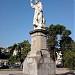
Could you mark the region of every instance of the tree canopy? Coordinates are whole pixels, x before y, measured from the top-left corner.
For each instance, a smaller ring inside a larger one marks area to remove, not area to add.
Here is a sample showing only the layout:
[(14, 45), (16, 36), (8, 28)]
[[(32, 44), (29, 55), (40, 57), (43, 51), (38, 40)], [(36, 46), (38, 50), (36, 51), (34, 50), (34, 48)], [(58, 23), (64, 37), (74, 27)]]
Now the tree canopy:
[[(31, 46), (29, 42), (27, 41), (29, 40), (24, 40), (24, 41), (17, 44), (12, 45), (14, 46), (7, 47), (10, 49), (10, 53), (11, 55), (9, 59), (9, 60), (10, 65), (12, 63), (18, 62), (22, 63), (26, 57), (28, 52), (30, 51), (30, 46)], [(15, 55), (13, 55), (14, 50), (17, 50), (17, 54)]]
[(74, 66), (75, 56), (74, 58), (75, 53), (75, 49), (73, 41), (71, 37), (70, 38), (71, 31), (67, 29), (66, 28), (64, 25), (59, 25), (61, 24), (53, 25), (54, 24), (50, 25), (49, 27), (46, 27), (47, 33), (48, 31), (47, 38), (48, 36), (47, 41), (47, 46), (50, 53), (51, 57), (55, 62), (56, 58), (56, 51), (62, 51), (63, 57), (63, 61), (62, 62), (64, 66), (64, 67), (68, 67), (71, 68), (67, 65), (70, 65), (70, 64), (67, 64), (69, 61), (70, 60), (74, 61), (72, 63), (71, 61), (71, 67), (74, 68), (75, 64)]

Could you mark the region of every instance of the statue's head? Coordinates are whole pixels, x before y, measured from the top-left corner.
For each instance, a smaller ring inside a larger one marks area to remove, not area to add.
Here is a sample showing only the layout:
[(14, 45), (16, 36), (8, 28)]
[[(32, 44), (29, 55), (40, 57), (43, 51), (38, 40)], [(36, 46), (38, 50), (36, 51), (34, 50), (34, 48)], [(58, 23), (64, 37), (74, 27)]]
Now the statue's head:
[(36, 5), (39, 1), (40, 0), (35, 0)]

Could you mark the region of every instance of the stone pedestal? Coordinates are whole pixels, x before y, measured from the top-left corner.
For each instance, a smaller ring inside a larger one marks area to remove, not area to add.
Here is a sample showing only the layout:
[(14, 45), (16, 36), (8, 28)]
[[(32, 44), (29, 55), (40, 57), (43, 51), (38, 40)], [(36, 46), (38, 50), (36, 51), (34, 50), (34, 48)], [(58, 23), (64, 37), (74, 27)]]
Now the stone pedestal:
[(31, 38), (31, 50), (28, 54), (25, 60), (24, 59), (23, 68), (23, 74), (30, 75), (55, 75), (55, 66), (53, 61), (50, 57), (50, 55), (48, 51), (47, 52), (46, 42), (47, 38), (46, 35), (46, 31), (45, 30), (37, 29), (39, 30), (34, 30), (30, 32)]

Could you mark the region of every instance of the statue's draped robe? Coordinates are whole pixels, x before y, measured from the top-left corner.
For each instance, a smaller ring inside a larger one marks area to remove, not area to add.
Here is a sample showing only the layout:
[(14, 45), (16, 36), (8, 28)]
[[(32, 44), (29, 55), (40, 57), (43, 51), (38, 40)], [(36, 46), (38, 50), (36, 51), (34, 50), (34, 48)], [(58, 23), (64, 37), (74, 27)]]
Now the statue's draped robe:
[(41, 2), (39, 2), (35, 5), (31, 3), (31, 7), (35, 9), (35, 11), (34, 15), (33, 24), (34, 26), (38, 26), (38, 25), (42, 26), (44, 22), (43, 13), (43, 7)]

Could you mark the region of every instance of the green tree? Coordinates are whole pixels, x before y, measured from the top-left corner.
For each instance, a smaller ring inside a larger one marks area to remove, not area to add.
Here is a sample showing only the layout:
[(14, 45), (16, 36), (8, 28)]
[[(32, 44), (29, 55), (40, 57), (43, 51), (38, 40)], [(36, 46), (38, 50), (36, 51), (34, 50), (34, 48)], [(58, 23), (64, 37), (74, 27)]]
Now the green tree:
[(55, 61), (56, 53), (57, 50), (60, 50), (59, 46), (60, 48), (60, 43), (57, 37), (59, 34), (61, 36), (63, 31), (67, 28), (66, 27), (62, 25), (56, 24), (58, 25), (53, 25), (53, 24), (48, 27), (46, 29), (48, 33), (47, 37), (48, 36), (47, 44), (48, 42), (48, 49), (53, 60)]
[[(48, 33), (47, 37), (48, 36), (47, 44), (48, 42), (48, 49), (52, 58), (53, 58), (54, 61), (56, 56), (56, 51), (62, 50), (60, 51), (62, 51), (62, 55), (63, 54), (65, 50), (71, 50), (72, 46), (72, 42), (71, 44), (72, 40), (71, 37), (68, 36), (71, 34), (71, 31), (66, 29), (66, 27), (62, 25), (56, 24), (58, 25), (52, 25), (54, 24), (51, 25), (48, 27), (46, 29)], [(59, 36), (59, 37), (56, 36), (60, 35)], [(59, 40), (58, 41), (58, 39), (59, 39)]]
[(64, 66), (68, 68), (73, 69), (75, 70), (75, 42), (73, 40), (72, 44), (72, 48), (69, 50), (64, 51), (64, 56), (63, 54), (64, 60)]
[[(26, 40), (17, 44), (15, 44), (11, 47), (9, 48), (11, 48), (10, 53), (12, 54), (9, 60), (9, 64), (10, 63), (20, 62), (22, 65), (22, 63), (26, 57), (28, 53), (30, 50), (30, 46), (31, 46), (29, 42), (27, 41), (29, 40)], [(18, 54), (13, 56), (13, 51), (15, 50), (19, 51), (16, 53)], [(13, 58), (13, 62), (12, 60)]]
[[(64, 68), (66, 65), (65, 64), (67, 60), (65, 58), (65, 53), (72, 50), (72, 45), (73, 47), (72, 43), (72, 39), (69, 35), (71, 34), (71, 31), (70, 30), (66, 30), (62, 32), (63, 37), (62, 35), (60, 42), (60, 46), (63, 56), (63, 64)], [(68, 55), (67, 59), (69, 57)], [(69, 65), (70, 65), (70, 64), (69, 63)]]
[(0, 59), (8, 59), (10, 57), (9, 53), (8, 53), (6, 48), (0, 47)]
[[(56, 56), (55, 52), (56, 54), (56, 51), (62, 51), (63, 57), (62, 55), (63, 59), (63, 62), (62, 62), (65, 68), (66, 67), (71, 69), (75, 69), (75, 43), (69, 35), (71, 34), (71, 31), (66, 29), (66, 27), (62, 25), (56, 24), (58, 25), (52, 25), (54, 24), (51, 25), (48, 27), (46, 29), (48, 33), (47, 35), (48, 39), (47, 38), (48, 49), (50, 53), (52, 59), (55, 61)], [(60, 35), (59, 36), (59, 37), (56, 36)], [(58, 39), (59, 39), (59, 40), (58, 41)]]
[(19, 59), (23, 62), (27, 55), (30, 50), (31, 45), (30, 44), (28, 41), (29, 40), (26, 40), (21, 43), (18, 44), (21, 46), (21, 54), (20, 52), (21, 56), (21, 59)]

